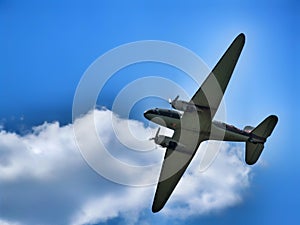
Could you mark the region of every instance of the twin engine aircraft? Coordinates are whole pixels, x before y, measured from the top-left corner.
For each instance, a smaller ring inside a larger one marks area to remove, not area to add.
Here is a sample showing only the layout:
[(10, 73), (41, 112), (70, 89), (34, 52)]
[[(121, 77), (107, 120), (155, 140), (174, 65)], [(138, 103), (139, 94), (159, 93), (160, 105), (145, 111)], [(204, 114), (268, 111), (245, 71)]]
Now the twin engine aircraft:
[(203, 141), (211, 140), (246, 142), (246, 147), (245, 160), (247, 164), (252, 165), (256, 163), (262, 153), (266, 140), (271, 134), (277, 123), (278, 119), (276, 115), (270, 115), (256, 127), (247, 126), (242, 130), (227, 124), (213, 120), (242, 50), (245, 42), (245, 36), (242, 32), (235, 39), (229, 47), (198, 90), (189, 102), (179, 100), (179, 96), (169, 102), (175, 110), (154, 108), (145, 112), (144, 116), (151, 121), (160, 125), (174, 130), (173, 137), (168, 137), (163, 135), (159, 135), (159, 129), (153, 139), (155, 143), (166, 148), (164, 159), (152, 207), (152, 212), (158, 212), (163, 208), (196, 153), (199, 146)]

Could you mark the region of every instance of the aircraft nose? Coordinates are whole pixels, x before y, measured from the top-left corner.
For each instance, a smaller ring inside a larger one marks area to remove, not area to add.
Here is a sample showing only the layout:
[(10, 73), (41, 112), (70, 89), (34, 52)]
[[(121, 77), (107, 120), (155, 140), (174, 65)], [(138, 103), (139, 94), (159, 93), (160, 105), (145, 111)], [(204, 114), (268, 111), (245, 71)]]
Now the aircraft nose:
[(149, 119), (149, 111), (151, 110), (148, 110), (144, 112), (144, 117), (148, 119)]
[(155, 110), (151, 109), (148, 110), (144, 112), (144, 117), (148, 119), (149, 120), (151, 120), (152, 119), (154, 114), (155, 114)]
[(148, 120), (152, 120), (154, 116), (155, 117), (158, 113), (157, 114), (157, 109), (150, 109), (144, 112), (144, 117), (148, 119)]

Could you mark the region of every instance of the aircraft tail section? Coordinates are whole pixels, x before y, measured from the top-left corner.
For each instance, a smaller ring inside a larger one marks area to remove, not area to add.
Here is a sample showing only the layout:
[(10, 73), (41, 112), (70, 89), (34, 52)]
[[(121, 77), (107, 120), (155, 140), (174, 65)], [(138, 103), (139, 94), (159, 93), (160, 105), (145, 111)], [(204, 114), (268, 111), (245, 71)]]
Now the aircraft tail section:
[(246, 153), (245, 160), (247, 164), (252, 165), (256, 163), (262, 152), (264, 147), (264, 143), (265, 143), (267, 138), (270, 136), (276, 125), (278, 121), (278, 120), (277, 116), (273, 115), (272, 115), (268, 117), (256, 127), (250, 133), (252, 137), (246, 142)]
[(251, 133), (259, 137), (266, 138), (270, 136), (278, 121), (278, 120), (277, 116), (273, 115), (272, 115), (268, 117), (256, 127), (251, 131)]
[(262, 152), (264, 147), (264, 144), (262, 143), (252, 143), (248, 141), (246, 143), (246, 156), (245, 160), (248, 165), (252, 165), (256, 163)]

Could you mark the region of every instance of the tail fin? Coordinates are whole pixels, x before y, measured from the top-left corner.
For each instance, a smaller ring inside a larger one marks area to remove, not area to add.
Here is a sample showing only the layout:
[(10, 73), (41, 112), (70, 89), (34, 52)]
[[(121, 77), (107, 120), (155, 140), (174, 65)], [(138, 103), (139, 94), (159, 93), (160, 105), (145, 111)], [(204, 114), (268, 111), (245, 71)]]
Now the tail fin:
[(246, 155), (245, 160), (247, 164), (252, 165), (256, 163), (262, 152), (264, 147), (264, 144), (266, 140), (271, 134), (275, 127), (278, 121), (278, 117), (274, 115), (272, 115), (268, 117), (250, 132), (254, 136), (263, 140), (262, 142), (248, 141), (246, 143)]

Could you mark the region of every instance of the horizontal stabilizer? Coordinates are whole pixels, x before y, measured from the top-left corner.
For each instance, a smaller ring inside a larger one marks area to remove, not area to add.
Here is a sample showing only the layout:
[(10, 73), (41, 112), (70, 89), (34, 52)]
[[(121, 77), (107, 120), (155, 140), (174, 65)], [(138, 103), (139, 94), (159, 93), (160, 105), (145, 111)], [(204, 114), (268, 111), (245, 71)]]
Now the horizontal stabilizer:
[[(255, 134), (254, 135), (263, 139), (266, 141), (266, 138), (270, 136), (276, 125), (278, 121), (278, 120), (277, 116), (272, 115), (268, 117), (255, 128), (251, 131), (251, 134)], [(260, 156), (262, 152), (264, 147), (264, 143), (255, 143), (248, 141), (246, 143), (246, 153), (245, 160), (247, 164), (252, 165), (256, 163)]]

